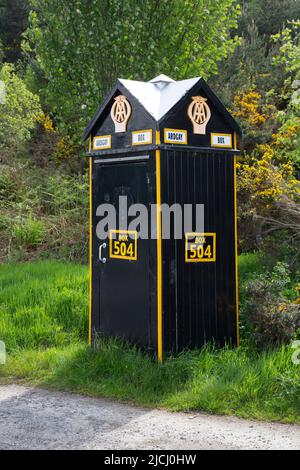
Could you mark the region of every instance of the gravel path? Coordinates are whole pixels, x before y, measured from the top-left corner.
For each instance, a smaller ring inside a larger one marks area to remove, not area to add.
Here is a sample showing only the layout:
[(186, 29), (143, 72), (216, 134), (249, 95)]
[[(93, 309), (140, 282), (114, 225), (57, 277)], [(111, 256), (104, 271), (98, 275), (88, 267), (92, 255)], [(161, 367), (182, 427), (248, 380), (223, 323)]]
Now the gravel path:
[(174, 413), (158, 410), (145, 409), (103, 399), (95, 399), (71, 394), (13, 385), (1, 386), (0, 387), (0, 449), (93, 449), (118, 450), (132, 449), (161, 450), (192, 449), (300, 449), (300, 426), (256, 422), (234, 418), (213, 416), (200, 413)]

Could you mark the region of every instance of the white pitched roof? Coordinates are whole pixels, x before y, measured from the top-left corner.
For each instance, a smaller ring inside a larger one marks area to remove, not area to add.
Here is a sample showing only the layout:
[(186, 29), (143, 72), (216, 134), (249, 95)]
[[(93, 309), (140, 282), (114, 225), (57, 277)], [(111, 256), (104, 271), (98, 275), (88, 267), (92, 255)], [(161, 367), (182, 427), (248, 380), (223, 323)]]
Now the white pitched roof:
[(120, 79), (119, 80), (150, 114), (158, 121), (200, 80), (200, 77), (176, 82), (165, 75), (161, 75), (148, 82), (142, 82), (130, 80)]

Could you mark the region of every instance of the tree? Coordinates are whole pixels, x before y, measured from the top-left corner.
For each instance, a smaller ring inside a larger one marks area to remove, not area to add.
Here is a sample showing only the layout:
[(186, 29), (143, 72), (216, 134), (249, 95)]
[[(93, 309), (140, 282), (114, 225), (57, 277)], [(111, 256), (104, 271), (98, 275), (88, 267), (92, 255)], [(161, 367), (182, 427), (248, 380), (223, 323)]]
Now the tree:
[(12, 64), (4, 64), (0, 72), (0, 81), (3, 81), (5, 86), (5, 100), (0, 103), (0, 149), (11, 148), (15, 148), (30, 138), (31, 132), (34, 128), (38, 119), (41, 117), (42, 113), (38, 97), (32, 94), (26, 87), (23, 81), (16, 75)]
[(73, 0), (31, 0), (30, 26), (23, 49), (29, 54), (35, 46), (37, 60), (48, 81), (47, 92), (47, 99), (50, 106), (60, 119), (60, 125), (74, 133), (82, 130), (97, 107), (118, 76), (131, 79), (148, 80), (161, 73), (168, 74), (175, 79), (185, 78), (200, 74), (205, 77), (216, 71), (216, 63), (232, 51), (237, 39), (229, 37), (229, 32), (236, 27), (236, 21), (239, 9), (234, 0)]
[(285, 82), (282, 91), (282, 100), (286, 103), (285, 110), (280, 112), (279, 115), (281, 126), (278, 131), (273, 137), (277, 152), (277, 156), (284, 160), (293, 161), (300, 176), (300, 21), (296, 21), (289, 24), (289, 27), (284, 29), (280, 34), (274, 36), (274, 40), (280, 45), (280, 50), (274, 61), (276, 65), (280, 65), (284, 67), (284, 73)]
[(246, 31), (249, 24), (254, 20), (258, 29), (259, 35), (263, 36), (267, 39), (270, 39), (270, 36), (279, 32), (288, 21), (297, 20), (300, 16), (300, 0), (241, 0), (242, 12), (239, 23), (239, 31), (241, 34)]
[(289, 27), (284, 29), (281, 33), (274, 36), (274, 40), (281, 45), (278, 55), (275, 59), (275, 63), (283, 65), (287, 74), (286, 84), (286, 91), (285, 89), (286, 96), (289, 100), (289, 108), (299, 113), (300, 111), (300, 20), (289, 23)]
[(219, 77), (215, 77), (212, 84), (223, 101), (229, 105), (237, 91), (246, 90), (254, 86), (267, 98), (271, 89), (275, 89), (274, 100), (279, 105), (278, 100), (280, 92), (284, 85), (285, 72), (282, 66), (273, 67), (274, 57), (278, 54), (279, 46), (273, 40), (273, 35), (278, 34), (289, 21), (300, 19), (300, 0), (240, 0), (241, 8), (241, 14), (238, 21), (238, 33), (241, 38), (241, 44), (219, 65)]

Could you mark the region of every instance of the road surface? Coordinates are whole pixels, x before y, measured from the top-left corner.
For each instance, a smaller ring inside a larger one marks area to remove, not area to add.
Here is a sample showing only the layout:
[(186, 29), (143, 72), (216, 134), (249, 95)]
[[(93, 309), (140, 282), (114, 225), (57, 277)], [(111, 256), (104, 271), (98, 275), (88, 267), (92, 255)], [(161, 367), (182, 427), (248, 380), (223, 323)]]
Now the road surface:
[(171, 413), (166, 411), (141, 408), (104, 399), (97, 399), (71, 394), (13, 385), (0, 385), (0, 449), (89, 449), (122, 450), (143, 449), (147, 450), (244, 449), (300, 449), (300, 426), (256, 422), (229, 417), (212, 416), (201, 413)]

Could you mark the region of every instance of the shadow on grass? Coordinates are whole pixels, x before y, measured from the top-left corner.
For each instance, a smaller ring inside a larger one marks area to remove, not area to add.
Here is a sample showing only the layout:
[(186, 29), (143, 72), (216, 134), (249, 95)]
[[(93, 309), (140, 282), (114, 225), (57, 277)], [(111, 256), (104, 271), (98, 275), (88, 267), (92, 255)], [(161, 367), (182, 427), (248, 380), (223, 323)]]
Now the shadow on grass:
[(186, 411), (199, 410), (219, 414), (233, 415), (262, 420), (272, 420), (300, 424), (300, 368), (292, 363), (291, 356), (293, 351), (288, 347), (283, 346), (274, 350), (258, 352), (245, 345), (237, 349), (225, 348), (217, 351), (211, 345), (196, 351), (189, 351), (168, 359), (163, 366), (159, 364), (152, 358), (133, 347), (114, 340), (100, 341), (98, 350), (89, 349), (84, 343), (79, 343), (60, 349), (55, 348), (43, 350), (21, 351), (10, 357), (7, 365), (0, 368), (0, 379), (2, 383), (9, 381), (23, 380), (48, 388), (79, 393), (95, 397), (111, 398), (144, 406), (167, 408), (174, 411)]
[(112, 398), (145, 406), (162, 407), (177, 411), (203, 410), (203, 411), (258, 419), (300, 423), (300, 381), (299, 368), (292, 365), (291, 358), (291, 351), (286, 347), (276, 350), (258, 353), (246, 347), (233, 350), (226, 348), (218, 351), (210, 345), (198, 351), (190, 351), (168, 359), (163, 366), (147, 355), (132, 347), (114, 340), (101, 341), (97, 350), (92, 350), (82, 344), (63, 354), (42, 385), (48, 387), (82, 393), (91, 396)]
[(194, 376), (194, 361), (191, 353), (188, 360), (186, 354), (169, 359), (164, 366), (157, 363), (154, 358), (147, 355), (136, 348), (115, 340), (99, 341), (97, 349), (91, 349), (82, 345), (65, 358), (55, 369), (44, 385), (61, 389), (80, 392), (94, 396), (114, 398), (121, 400), (134, 402), (141, 405), (154, 406), (162, 406), (170, 396), (187, 389)]

